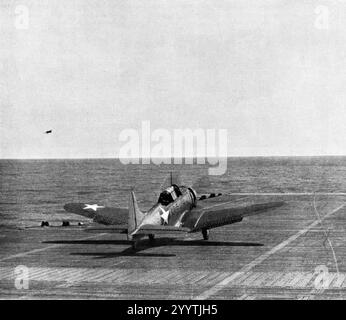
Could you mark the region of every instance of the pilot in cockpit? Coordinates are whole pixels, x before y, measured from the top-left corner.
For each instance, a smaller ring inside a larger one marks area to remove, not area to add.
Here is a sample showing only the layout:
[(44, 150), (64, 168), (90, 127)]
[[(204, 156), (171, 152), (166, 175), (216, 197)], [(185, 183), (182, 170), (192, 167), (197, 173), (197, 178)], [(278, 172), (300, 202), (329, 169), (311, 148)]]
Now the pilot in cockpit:
[(166, 206), (170, 204), (171, 203), (182, 194), (178, 186), (177, 185), (173, 185), (161, 192), (161, 193), (158, 200), (158, 203), (163, 204), (161, 205)]

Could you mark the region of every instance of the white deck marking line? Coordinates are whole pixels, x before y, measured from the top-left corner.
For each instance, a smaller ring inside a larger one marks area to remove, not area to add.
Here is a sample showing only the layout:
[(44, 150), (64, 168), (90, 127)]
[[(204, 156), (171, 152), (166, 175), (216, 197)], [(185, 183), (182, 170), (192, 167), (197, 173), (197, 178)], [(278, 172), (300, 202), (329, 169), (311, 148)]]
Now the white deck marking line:
[(268, 272), (270, 273), (270, 277), (268, 277), (268, 279), (261, 285), (265, 287), (270, 287), (274, 285), (280, 278), (281, 277), (281, 273), (276, 271), (272, 271), (274, 272)]
[(280, 287), (291, 287), (291, 282), (293, 281), (299, 276), (300, 272), (291, 272), (293, 273), (289, 273), (289, 277), (286, 278)]
[(337, 279), (340, 274), (339, 272), (338, 272), (334, 274), (329, 273), (327, 276), (327, 280), (326, 278), (328, 285), (325, 287), (317, 288), (315, 284), (314, 283), (314, 288), (306, 295), (299, 296), (299, 299), (303, 299), (310, 300), (314, 298), (315, 298), (316, 295), (322, 295), (326, 289), (334, 287), (331, 285), (334, 280)]
[(241, 275), (241, 276), (236, 279), (235, 280), (233, 283), (233, 285), (237, 286), (241, 286), (244, 281), (246, 281), (246, 280), (250, 275), (251, 277), (251, 273), (249, 272), (247, 273), (245, 273)]
[[(204, 300), (215, 294), (221, 290), (228, 285), (228, 284), (242, 275), (248, 272), (271, 256), (285, 247), (289, 244), (296, 240), (301, 236), (306, 233), (311, 229), (318, 225), (321, 222), (317, 220), (312, 223), (305, 228), (299, 231), (284, 241), (277, 245), (248, 264), (243, 267), (238, 271), (236, 272), (202, 293), (194, 299), (200, 300)], [(340, 210), (346, 205), (344, 204), (325, 215), (321, 220), (324, 220)]]
[(249, 275), (244, 281), (240, 283), (240, 286), (250, 286), (251, 283), (252, 285), (252, 282), (260, 276), (260, 273), (250, 273), (250, 277)]
[(340, 274), (335, 281), (333, 285), (333, 287), (338, 288), (339, 288), (343, 285), (342, 284), (346, 278), (346, 276), (341, 274)]
[(205, 278), (205, 274), (202, 272), (200, 272), (194, 276), (192, 276), (191, 281), (191, 283), (195, 284), (200, 281), (204, 278)]
[(208, 272), (205, 277), (204, 277), (202, 281), (199, 282), (199, 285), (203, 286), (209, 283), (215, 283), (217, 282), (213, 280), (219, 276), (217, 273), (212, 272)]
[(315, 276), (316, 275), (312, 273), (310, 274), (306, 274), (304, 278), (299, 282), (298, 286), (302, 288), (306, 288), (311, 281)]
[[(212, 279), (212, 282), (215, 283), (219, 282), (220, 281), (226, 277), (229, 273), (223, 272), (221, 272), (216, 278)], [(190, 283), (193, 284), (195, 283)]]
[(287, 285), (290, 287), (298, 287), (298, 285), (304, 278), (305, 280), (306, 275), (307, 274), (303, 272), (299, 272), (296, 277), (292, 279), (292, 281)]
[[(16, 254), (0, 259), (0, 262), (8, 260), (15, 258), (23, 257), (34, 253), (41, 252), (54, 248), (60, 247), (65, 245), (67, 244), (55, 244), (42, 248), (36, 249), (22, 253)], [(90, 239), (100, 237), (105, 235), (108, 233), (104, 233), (100, 234), (83, 238), (75, 240), (77, 241)], [(71, 241), (73, 241), (72, 239)]]
[(274, 283), (273, 282), (271, 286), (280, 287), (284, 287), (284, 284), (292, 278), (292, 273), (290, 272), (286, 273), (282, 273), (281, 271), (281, 275)]

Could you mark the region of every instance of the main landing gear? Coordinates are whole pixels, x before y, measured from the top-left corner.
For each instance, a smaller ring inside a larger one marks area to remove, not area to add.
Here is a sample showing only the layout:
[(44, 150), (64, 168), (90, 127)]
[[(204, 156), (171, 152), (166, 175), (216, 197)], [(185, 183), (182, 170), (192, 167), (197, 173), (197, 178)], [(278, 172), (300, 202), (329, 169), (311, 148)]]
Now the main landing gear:
[(202, 229), (202, 233), (203, 237), (204, 240), (208, 240), (209, 238), (209, 229)]
[[(138, 243), (139, 239), (137, 238), (136, 238), (132, 240), (132, 249), (135, 250), (137, 249), (138, 245)], [(149, 234), (148, 236), (150, 244), (151, 242), (152, 244), (155, 240), (155, 235), (153, 234)]]

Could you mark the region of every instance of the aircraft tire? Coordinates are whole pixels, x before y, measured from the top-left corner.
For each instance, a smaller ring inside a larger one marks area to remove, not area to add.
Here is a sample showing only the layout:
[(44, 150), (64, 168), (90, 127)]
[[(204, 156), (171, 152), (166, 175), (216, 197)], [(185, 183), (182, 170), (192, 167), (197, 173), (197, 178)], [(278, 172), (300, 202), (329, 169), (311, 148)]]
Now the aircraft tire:
[(149, 241), (151, 241), (151, 242), (155, 240), (155, 235), (153, 234), (149, 234), (148, 237), (149, 237)]
[(209, 238), (209, 229), (202, 229), (202, 233), (203, 237), (204, 240), (208, 240)]

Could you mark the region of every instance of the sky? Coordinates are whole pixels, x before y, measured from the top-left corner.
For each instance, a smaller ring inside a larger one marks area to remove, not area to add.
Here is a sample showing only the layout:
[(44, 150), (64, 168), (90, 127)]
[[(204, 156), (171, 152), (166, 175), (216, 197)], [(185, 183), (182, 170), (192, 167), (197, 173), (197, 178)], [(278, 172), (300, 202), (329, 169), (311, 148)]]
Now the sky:
[[(171, 134), (176, 129), (227, 129), (227, 155), (232, 156), (273, 156), (346, 155), (346, 31), (346, 4), (341, 1), (263, 0), (252, 1), (170, 0), (118, 0), (24, 0), (18, 1), (0, 0), (0, 158), (88, 158), (117, 157), (124, 143), (118, 139), (122, 131), (133, 128), (140, 133), (143, 121), (149, 121), (151, 130), (162, 128)], [(28, 18), (23, 25), (23, 5)], [(52, 128), (52, 134), (43, 133)]]

